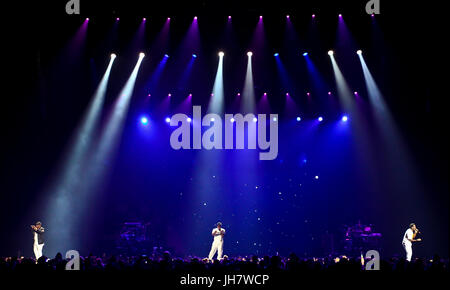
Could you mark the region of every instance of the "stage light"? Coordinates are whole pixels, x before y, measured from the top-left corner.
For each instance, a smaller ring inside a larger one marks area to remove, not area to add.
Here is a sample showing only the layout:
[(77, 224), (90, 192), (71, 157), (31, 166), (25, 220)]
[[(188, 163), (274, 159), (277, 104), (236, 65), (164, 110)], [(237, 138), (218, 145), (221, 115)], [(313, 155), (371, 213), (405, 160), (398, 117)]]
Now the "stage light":
[(321, 122), (323, 121), (323, 117), (319, 116), (321, 117), (318, 117), (318, 121)]
[(192, 56), (193, 58), (197, 58), (197, 55), (196, 54), (192, 54)]
[(298, 116), (296, 119), (298, 122), (301, 121), (301, 117)]
[(255, 116), (253, 119), (253, 122), (257, 122), (257, 118)]
[(196, 17), (195, 15), (194, 20), (197, 20), (197, 16)]
[(289, 96), (289, 93), (286, 93), (286, 96)]
[(242, 94), (238, 93), (237, 92), (237, 96), (240, 96)]
[(305, 52), (304, 51), (303, 56), (307, 56), (308, 54), (309, 53)]
[(362, 50), (357, 50), (357, 54), (360, 55), (362, 54)]
[(89, 21), (89, 18), (86, 18), (86, 21)]
[(143, 18), (143, 21), (146, 21), (146, 18)]
[(275, 118), (274, 116), (273, 121), (276, 122), (277, 120), (276, 116)]
[(189, 116), (187, 119), (187, 123), (188, 121), (190, 123), (192, 120)]
[(328, 56), (329, 54), (330, 56), (334, 54), (333, 50), (329, 50), (328, 52)]
[(267, 96), (267, 93), (265, 91), (263, 95), (266, 96)]
[(145, 53), (141, 52), (139, 55), (140, 59), (141, 58), (145, 57)]
[(279, 56), (279, 53), (274, 53), (275, 58), (276, 57)]
[(167, 21), (170, 21), (172, 19), (169, 17), (168, 16)]
[(261, 19), (264, 17), (262, 16), (258, 17)]
[(342, 18), (342, 14), (337, 15), (341, 18)]
[(230, 16), (228, 16), (228, 18), (230, 21), (232, 17)]
[(358, 95), (358, 92), (356, 91), (355, 90), (354, 95)]
[(231, 118), (230, 121), (231, 122), (233, 123), (235, 120), (234, 118)]
[(376, 16), (372, 13), (371, 16), (372, 17)]
[(169, 58), (169, 55), (167, 54), (164, 55), (165, 58)]
[(349, 116), (346, 115), (342, 116), (341, 120), (344, 122), (347, 122), (348, 121), (348, 117)]
[(252, 52), (250, 50), (247, 54), (247, 56), (251, 57), (252, 56)]
[(147, 125), (148, 123), (148, 118), (146, 117), (141, 117), (140, 122), (142, 123), (140, 124)]
[(225, 56), (224, 55), (224, 52), (222, 51), (221, 51), (217, 54), (221, 57)]
[(116, 21), (119, 21), (120, 20), (118, 16), (116, 19)]
[(170, 92), (168, 95), (168, 97), (171, 97), (172, 96)]
[(112, 53), (111, 55), (111, 59), (115, 59), (117, 57), (115, 53)]
[(317, 16), (314, 14), (312, 14), (312, 18), (315, 18)]
[(320, 178), (319, 177), (317, 174), (315, 177), (316, 180)]
[(191, 92), (188, 96), (188, 97), (192, 97), (192, 93)]
[(170, 123), (171, 119), (168, 117), (166, 117), (165, 120), (166, 123)]
[(328, 94), (329, 95), (333, 94), (329, 91)]
[(286, 18), (289, 19), (290, 17), (291, 16), (287, 15)]
[(213, 123), (215, 120), (215, 118), (213, 117), (210, 119)]
[(307, 92), (307, 96), (310, 96), (310, 94), (311, 93)]

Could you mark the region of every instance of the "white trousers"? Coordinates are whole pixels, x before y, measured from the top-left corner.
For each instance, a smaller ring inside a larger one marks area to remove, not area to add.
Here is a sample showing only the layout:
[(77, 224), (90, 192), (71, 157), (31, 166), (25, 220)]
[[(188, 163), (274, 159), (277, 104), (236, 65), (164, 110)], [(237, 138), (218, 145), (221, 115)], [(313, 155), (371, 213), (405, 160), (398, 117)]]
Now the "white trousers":
[(406, 252), (406, 260), (410, 262), (412, 257), (412, 245), (410, 242), (409, 244), (403, 243), (403, 246)]
[(44, 244), (42, 244), (34, 243), (33, 248), (34, 254), (36, 258), (37, 261), (42, 255), (43, 248)]
[(217, 251), (217, 259), (222, 259), (223, 251), (223, 241), (213, 241), (209, 255), (209, 260), (213, 260), (212, 259)]

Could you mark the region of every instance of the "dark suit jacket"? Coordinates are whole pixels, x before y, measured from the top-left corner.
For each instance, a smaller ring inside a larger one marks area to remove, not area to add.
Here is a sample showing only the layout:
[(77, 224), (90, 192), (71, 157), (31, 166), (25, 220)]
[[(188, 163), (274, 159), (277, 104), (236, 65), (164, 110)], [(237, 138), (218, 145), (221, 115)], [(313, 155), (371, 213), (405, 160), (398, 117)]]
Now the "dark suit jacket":
[(34, 230), (33, 228), (33, 232), (37, 233), (38, 243), (39, 244), (43, 244), (44, 242), (44, 233), (45, 231), (43, 227), (38, 228), (40, 229)]

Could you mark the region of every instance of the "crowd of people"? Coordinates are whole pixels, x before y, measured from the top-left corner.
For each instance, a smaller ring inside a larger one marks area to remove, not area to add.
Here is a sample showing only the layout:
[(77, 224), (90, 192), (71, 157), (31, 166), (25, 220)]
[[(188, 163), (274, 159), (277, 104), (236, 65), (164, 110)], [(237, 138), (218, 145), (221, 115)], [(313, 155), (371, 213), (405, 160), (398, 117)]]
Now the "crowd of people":
[[(220, 260), (213, 260), (198, 257), (176, 258), (166, 251), (162, 255), (156, 256), (138, 255), (134, 256), (122, 255), (108, 255), (104, 254), (100, 256), (90, 255), (80, 257), (80, 270), (92, 272), (131, 271), (178, 272), (204, 272), (225, 271), (230, 273), (237, 272), (295, 273), (300, 272), (334, 272), (338, 271), (351, 272), (363, 272), (368, 262), (360, 257), (349, 257), (345, 256), (318, 258), (300, 258), (294, 254), (284, 257), (274, 255), (261, 257), (256, 256), (238, 257), (232, 257), (225, 256)], [(15, 271), (64, 271), (69, 260), (58, 253), (53, 259), (43, 256), (36, 260), (32, 258), (20, 257), (0, 257), (0, 272)], [(389, 272), (449, 272), (449, 266), (448, 259), (443, 259), (436, 255), (431, 259), (416, 258), (409, 262), (402, 258), (381, 259), (380, 264), (380, 271)]]

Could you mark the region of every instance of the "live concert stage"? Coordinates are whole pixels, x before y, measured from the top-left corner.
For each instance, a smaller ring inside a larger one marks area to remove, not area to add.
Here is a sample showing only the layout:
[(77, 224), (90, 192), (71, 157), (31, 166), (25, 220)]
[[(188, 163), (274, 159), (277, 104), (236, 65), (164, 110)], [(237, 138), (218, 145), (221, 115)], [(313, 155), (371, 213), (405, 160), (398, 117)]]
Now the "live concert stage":
[(61, 1), (37, 1), (29, 6), (11, 2), (6, 10), (12, 16), (3, 27), (3, 99), (0, 192), (2, 235), (0, 242), (0, 272), (19, 272), (80, 270), (87, 272), (134, 272), (169, 273), (178, 286), (207, 283), (194, 273), (232, 274), (249, 273), (253, 283), (277, 285), (278, 274), (295, 276), (299, 273), (362, 273), (368, 271), (395, 273), (423, 272), (448, 273), (449, 238), (448, 149), (445, 91), (438, 90), (438, 66), (446, 56), (436, 42), (443, 37), (436, 6), (424, 2), (418, 7), (383, 0), (301, 1), (148, 1), (67, 0)]

